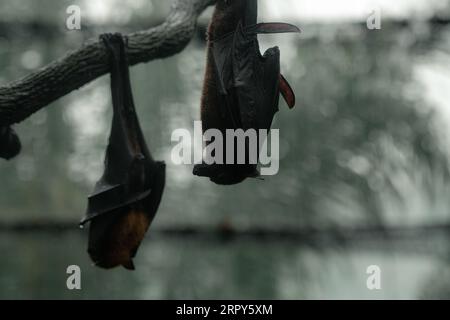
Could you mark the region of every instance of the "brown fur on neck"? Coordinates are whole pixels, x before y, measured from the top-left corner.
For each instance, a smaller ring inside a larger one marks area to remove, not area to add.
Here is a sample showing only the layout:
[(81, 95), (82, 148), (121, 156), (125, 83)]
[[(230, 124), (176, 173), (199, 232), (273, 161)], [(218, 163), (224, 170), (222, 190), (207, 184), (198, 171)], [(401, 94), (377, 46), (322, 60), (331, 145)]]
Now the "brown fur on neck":
[[(106, 232), (101, 238), (101, 243), (89, 252), (91, 258), (97, 266), (108, 269), (121, 265), (128, 269), (134, 269), (132, 259), (135, 255), (138, 248), (145, 235), (150, 224), (150, 220), (144, 211), (127, 208), (128, 211), (118, 213), (116, 218), (111, 225), (106, 228)], [(102, 216), (92, 221), (90, 228), (90, 232), (94, 232), (98, 231), (98, 227), (102, 228), (105, 221)], [(109, 219), (108, 214), (104, 214), (104, 219)]]

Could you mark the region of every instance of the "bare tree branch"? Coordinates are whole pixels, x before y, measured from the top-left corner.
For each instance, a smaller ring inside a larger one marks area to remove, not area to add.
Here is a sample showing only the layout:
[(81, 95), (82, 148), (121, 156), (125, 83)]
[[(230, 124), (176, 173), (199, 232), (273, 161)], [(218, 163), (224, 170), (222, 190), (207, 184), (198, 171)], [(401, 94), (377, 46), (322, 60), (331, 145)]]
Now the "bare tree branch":
[[(20, 122), (59, 98), (77, 89), (108, 72), (108, 53), (104, 46), (97, 40), (89, 40), (80, 49), (70, 52), (64, 57), (19, 80), (0, 88), (0, 127)], [(199, 15), (209, 6), (214, 4), (216, 0), (174, 0), (171, 11), (164, 23), (145, 31), (141, 31), (128, 35), (128, 53), (130, 65), (147, 62), (156, 59), (174, 55), (182, 51), (190, 41), (195, 32)]]

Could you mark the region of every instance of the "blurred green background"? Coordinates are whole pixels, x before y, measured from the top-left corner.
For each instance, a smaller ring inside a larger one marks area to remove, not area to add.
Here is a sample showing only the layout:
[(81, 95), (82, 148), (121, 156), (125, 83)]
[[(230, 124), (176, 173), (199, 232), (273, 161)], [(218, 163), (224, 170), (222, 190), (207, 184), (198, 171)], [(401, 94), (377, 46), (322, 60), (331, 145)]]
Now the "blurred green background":
[[(136, 104), (146, 138), (155, 157), (167, 162), (167, 186), (159, 212), (136, 260), (137, 272), (121, 270), (104, 271), (93, 267), (86, 253), (87, 233), (76, 226), (86, 209), (86, 198), (102, 171), (104, 152), (112, 116), (108, 76), (103, 77), (54, 103), (15, 127), (23, 141), (23, 153), (11, 162), (0, 161), (0, 298), (127, 299), (265, 298), (286, 299), (383, 299), (450, 298), (450, 2), (421, 0), (402, 2), (343, 0), (338, 5), (331, 0), (306, 0), (284, 1), (260, 0), (260, 21), (285, 21), (300, 25), (304, 31), (301, 36), (281, 35), (260, 37), (262, 50), (277, 44), (281, 48), (283, 73), (296, 91), (298, 106), (290, 111), (282, 100), (273, 128), (280, 128), (280, 173), (263, 181), (250, 180), (234, 187), (220, 187), (191, 174), (192, 166), (176, 166), (170, 162), (172, 130), (179, 128), (193, 129), (193, 121), (199, 120), (199, 104), (205, 60), (204, 30), (212, 10), (201, 16), (198, 35), (180, 55), (131, 68)], [(0, 5), (0, 85), (4, 85), (41, 67), (103, 32), (128, 32), (147, 28), (162, 21), (169, 11), (171, 1), (129, 0), (23, 1), (3, 0)], [(73, 3), (82, 8), (82, 31), (65, 30), (66, 8)], [(74, 263), (82, 268), (82, 291), (69, 291), (66, 287), (66, 267)], [(382, 289), (371, 291), (366, 288), (366, 268), (376, 264), (382, 269)], [(382, 30), (368, 30), (365, 21), (374, 8), (381, 8)]]

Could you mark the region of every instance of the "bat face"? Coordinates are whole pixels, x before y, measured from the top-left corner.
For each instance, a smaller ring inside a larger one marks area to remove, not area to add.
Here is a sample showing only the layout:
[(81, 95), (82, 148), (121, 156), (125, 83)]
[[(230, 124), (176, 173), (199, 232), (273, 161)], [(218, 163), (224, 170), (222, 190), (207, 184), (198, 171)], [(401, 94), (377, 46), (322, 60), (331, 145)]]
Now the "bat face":
[(19, 138), (13, 129), (9, 127), (0, 127), (0, 157), (8, 160), (13, 158), (19, 154), (21, 150), (21, 143)]
[(94, 264), (102, 268), (108, 269), (116, 267), (121, 265), (127, 269), (134, 270), (134, 265), (132, 260), (136, 254), (140, 244), (144, 237), (151, 222), (147, 213), (143, 212), (142, 209), (124, 208), (115, 212), (110, 212), (99, 217), (93, 220), (90, 226), (89, 245), (88, 252)]
[(247, 178), (252, 177), (258, 177), (259, 175), (257, 168), (253, 165), (209, 165), (202, 164), (195, 166), (193, 173), (195, 175), (203, 177), (209, 177), (211, 181), (217, 184), (222, 185), (232, 185), (240, 183)]

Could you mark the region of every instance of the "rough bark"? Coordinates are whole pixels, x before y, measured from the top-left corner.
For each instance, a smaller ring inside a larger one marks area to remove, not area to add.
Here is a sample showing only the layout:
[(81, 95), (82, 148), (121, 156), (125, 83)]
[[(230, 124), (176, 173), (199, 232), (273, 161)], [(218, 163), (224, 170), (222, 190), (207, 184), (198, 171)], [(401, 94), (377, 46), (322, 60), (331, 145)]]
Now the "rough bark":
[[(88, 41), (78, 50), (67, 53), (64, 57), (21, 79), (0, 88), (0, 127), (20, 122), (59, 98), (64, 96), (108, 72), (108, 54), (104, 46), (97, 39)], [(163, 58), (174, 55), (182, 51), (194, 36), (199, 15), (209, 6), (215, 3), (215, 0), (174, 0), (171, 10), (167, 18), (162, 24), (150, 29), (133, 33), (128, 35), (128, 53), (130, 65), (148, 62), (159, 58)]]

